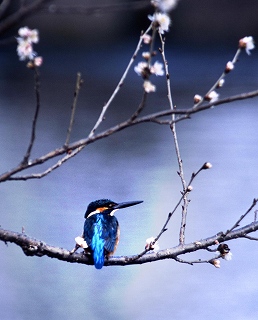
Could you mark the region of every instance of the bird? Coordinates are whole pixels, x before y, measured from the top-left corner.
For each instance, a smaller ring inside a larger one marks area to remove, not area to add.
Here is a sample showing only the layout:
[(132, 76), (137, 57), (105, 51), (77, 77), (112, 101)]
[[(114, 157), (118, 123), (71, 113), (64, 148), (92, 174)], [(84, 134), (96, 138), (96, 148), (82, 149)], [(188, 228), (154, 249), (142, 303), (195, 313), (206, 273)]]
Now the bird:
[(100, 199), (90, 203), (88, 206), (84, 216), (85, 220), (84, 226), (83, 237), (86, 243), (92, 254), (94, 263), (96, 269), (100, 269), (104, 266), (105, 257), (109, 257), (109, 256), (114, 254), (118, 244), (120, 235), (120, 230), (118, 221), (114, 214), (116, 210), (139, 204), (144, 201), (131, 201), (127, 202), (117, 203), (109, 199)]

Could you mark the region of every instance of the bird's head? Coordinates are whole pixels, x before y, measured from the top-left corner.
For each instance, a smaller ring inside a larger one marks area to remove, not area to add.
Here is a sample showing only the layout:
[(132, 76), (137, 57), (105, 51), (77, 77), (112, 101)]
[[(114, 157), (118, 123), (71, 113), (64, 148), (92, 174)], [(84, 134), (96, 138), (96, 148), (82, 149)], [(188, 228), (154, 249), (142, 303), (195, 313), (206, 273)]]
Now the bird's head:
[(101, 213), (106, 214), (113, 215), (116, 210), (124, 208), (142, 203), (144, 201), (131, 201), (127, 202), (117, 203), (109, 199), (101, 199), (92, 202), (89, 204), (85, 213), (85, 219), (88, 218), (94, 214)]

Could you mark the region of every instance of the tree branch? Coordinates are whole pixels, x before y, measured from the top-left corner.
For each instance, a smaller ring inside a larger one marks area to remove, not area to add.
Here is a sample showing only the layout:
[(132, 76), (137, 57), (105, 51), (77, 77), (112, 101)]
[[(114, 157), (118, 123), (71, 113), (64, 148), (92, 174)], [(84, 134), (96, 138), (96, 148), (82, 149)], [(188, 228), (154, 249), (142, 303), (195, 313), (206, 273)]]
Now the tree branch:
[[(186, 253), (190, 253), (204, 249), (222, 242), (229, 241), (239, 238), (247, 238), (246, 235), (258, 230), (258, 222), (254, 222), (230, 232), (226, 235), (221, 232), (211, 237), (190, 243), (183, 246), (180, 245), (175, 247), (146, 254), (135, 259), (139, 255), (133, 256), (124, 256), (118, 257), (114, 256), (105, 261), (105, 266), (117, 265), (121, 266), (128, 265), (142, 264), (155, 261), (169, 259), (179, 260), (178, 256)], [(39, 240), (30, 237), (25, 234), (6, 230), (0, 227), (0, 240), (6, 243), (9, 242), (14, 243), (20, 247), (21, 247), (24, 253), (29, 256), (36, 256), (40, 257), (45, 256), (72, 263), (77, 263), (89, 265), (93, 264), (91, 256), (80, 253), (75, 253), (71, 254), (69, 250), (62, 248), (49, 245)], [(188, 262), (191, 264), (196, 262)], [(204, 262), (209, 262), (211, 259)]]
[[(156, 119), (173, 114), (185, 115), (184, 118), (178, 118), (174, 120), (175, 122), (189, 118), (189, 115), (209, 109), (216, 106), (235, 101), (240, 100), (252, 98), (258, 96), (258, 90), (252, 92), (239, 94), (239, 95), (232, 96), (219, 100), (215, 102), (204, 105), (197, 108), (182, 109), (170, 110), (170, 109), (155, 113), (144, 116), (136, 119), (132, 121), (130, 119), (114, 126), (92, 137), (79, 140), (69, 145), (69, 150), (63, 146), (52, 151), (40, 157), (30, 161), (28, 164), (20, 164), (16, 167), (0, 175), (0, 183), (9, 180), (25, 180), (29, 179), (40, 178), (46, 175), (44, 170), (43, 175), (39, 174), (34, 174), (25, 176), (21, 176), (15, 177), (14, 175), (24, 170), (44, 163), (49, 160), (67, 153), (69, 151), (75, 150), (75, 154), (69, 157), (64, 157), (64, 162), (74, 155), (79, 152), (86, 146), (96, 141), (107, 137), (119, 131), (129, 127), (135, 125), (146, 122), (155, 122)], [(54, 169), (60, 166), (57, 162), (54, 166)], [(48, 173), (52, 172), (54, 170), (49, 170)], [(77, 151), (74, 149), (78, 149)]]

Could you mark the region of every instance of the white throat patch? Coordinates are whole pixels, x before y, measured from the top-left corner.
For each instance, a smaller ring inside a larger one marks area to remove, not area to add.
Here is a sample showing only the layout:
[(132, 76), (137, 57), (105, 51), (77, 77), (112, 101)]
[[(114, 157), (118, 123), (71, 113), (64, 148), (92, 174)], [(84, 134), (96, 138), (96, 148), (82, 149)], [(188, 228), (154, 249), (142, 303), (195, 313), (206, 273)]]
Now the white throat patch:
[[(104, 212), (98, 209), (94, 211), (89, 214), (87, 218), (88, 218), (94, 215), (95, 214), (101, 213)], [(110, 215), (113, 216), (114, 216), (115, 211), (120, 210), (118, 209), (113, 209), (115, 210), (111, 211)]]

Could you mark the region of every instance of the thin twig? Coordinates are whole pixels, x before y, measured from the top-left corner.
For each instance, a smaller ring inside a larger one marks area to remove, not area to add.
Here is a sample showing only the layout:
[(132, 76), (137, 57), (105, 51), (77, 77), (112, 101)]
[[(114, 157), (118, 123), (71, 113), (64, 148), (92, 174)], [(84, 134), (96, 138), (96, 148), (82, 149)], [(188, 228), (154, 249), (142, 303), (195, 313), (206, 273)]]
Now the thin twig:
[(146, 104), (147, 96), (148, 94), (145, 90), (143, 93), (142, 99), (137, 109), (132, 115), (130, 119), (130, 122), (133, 122), (139, 115), (143, 110)]
[(244, 237), (250, 240), (258, 241), (258, 238), (249, 236), (250, 235), (247, 235)]
[[(178, 142), (175, 119), (175, 115), (173, 112), (172, 116), (172, 121), (170, 125), (170, 128), (173, 135), (175, 149), (178, 163), (179, 169), (178, 173), (181, 180), (182, 185), (183, 189), (183, 199), (182, 214), (180, 230), (179, 237), (179, 242), (182, 246), (183, 245), (185, 241), (185, 230), (186, 226), (187, 208), (189, 203), (186, 190), (187, 187), (186, 182), (184, 176), (183, 166), (183, 162), (181, 157), (180, 150)], [(162, 46), (161, 52), (165, 68), (167, 83), (167, 91), (168, 91), (167, 95), (170, 107), (171, 110), (174, 111), (175, 108), (173, 104), (171, 89), (170, 78), (168, 66), (168, 63), (166, 59), (165, 52), (165, 41), (162, 36), (160, 32), (159, 33), (160, 39)]]
[(106, 112), (108, 109), (111, 103), (112, 102), (122, 86), (129, 71), (139, 51), (143, 40), (142, 41), (142, 37), (143, 35), (148, 33), (151, 28), (152, 25), (150, 25), (146, 31), (142, 34), (140, 38), (134, 53), (133, 54), (126, 69), (114, 91), (111, 96), (107, 102), (104, 106), (100, 115), (96, 123), (90, 133), (88, 137), (91, 138), (92, 138), (95, 133), (96, 130), (99, 126), (103, 120)]
[(176, 256), (174, 259), (176, 261), (180, 263), (189, 264), (191, 265), (203, 263), (213, 263), (211, 262), (215, 259), (214, 258), (207, 260), (200, 260), (202, 259), (194, 260), (190, 261), (184, 260)]
[(253, 201), (252, 205), (250, 207), (245, 213), (246, 214), (243, 214), (231, 228), (226, 231), (225, 235), (226, 235), (232, 231), (234, 229), (238, 227), (239, 227), (240, 222), (245, 218), (248, 214), (256, 205), (258, 201), (258, 198), (255, 198)]
[(35, 72), (35, 76), (34, 74), (35, 81), (35, 85), (36, 103), (36, 107), (32, 125), (31, 136), (29, 145), (25, 155), (22, 162), (22, 165), (24, 165), (28, 164), (31, 153), (32, 148), (35, 140), (36, 134), (36, 127), (39, 113), (40, 107), (40, 89), (39, 72), (37, 68), (36, 67), (34, 68)]
[(195, 177), (204, 169), (205, 169), (205, 163), (197, 172), (192, 174), (191, 178), (186, 186), (186, 188), (184, 192), (182, 194), (178, 202), (174, 208), (172, 212), (169, 213), (166, 221), (157, 237), (156, 236), (154, 244), (166, 230), (168, 223), (174, 213), (177, 209), (184, 198), (191, 190), (189, 187), (190, 187)]
[(78, 97), (81, 86), (83, 82), (82, 78), (81, 77), (81, 73), (77, 73), (76, 86), (75, 85), (74, 97), (71, 112), (70, 122), (69, 127), (67, 131), (67, 137), (64, 146), (67, 148), (70, 142), (70, 138), (72, 129), (74, 122), (75, 111), (76, 109)]

